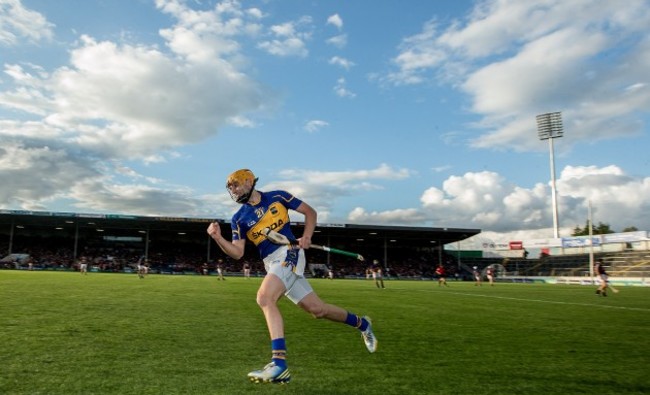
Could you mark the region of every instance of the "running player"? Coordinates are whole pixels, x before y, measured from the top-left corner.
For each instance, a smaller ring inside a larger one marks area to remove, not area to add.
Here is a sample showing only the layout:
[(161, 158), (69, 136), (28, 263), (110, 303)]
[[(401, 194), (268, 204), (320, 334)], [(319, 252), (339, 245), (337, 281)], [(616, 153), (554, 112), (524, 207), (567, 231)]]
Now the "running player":
[(492, 265), (489, 265), (486, 270), (486, 276), (488, 279), (490, 285), (493, 286), (494, 286), (494, 270)]
[(607, 296), (607, 291), (608, 286), (615, 293), (619, 292), (612, 288), (609, 284), (608, 275), (605, 269), (603, 259), (598, 259), (594, 266), (594, 271), (599, 281), (599, 286), (596, 292), (597, 295), (601, 295), (605, 297)]
[(482, 282), (481, 275), (480, 271), (479, 271), (477, 266), (474, 266), (473, 269), (473, 276), (475, 280), (475, 286), (482, 286)]
[(438, 277), (438, 284), (439, 286), (443, 285), (448, 286), (447, 282), (446, 281), (446, 271), (443, 265), (440, 262), (437, 267), (435, 271), (436, 276)]
[(137, 273), (139, 278), (142, 279), (145, 277), (148, 272), (148, 268), (147, 265), (146, 260), (143, 255), (138, 261), (137, 266)]
[(225, 269), (224, 267), (223, 260), (221, 259), (219, 259), (217, 263), (216, 268), (218, 276), (218, 280), (221, 280), (225, 281), (224, 273)]
[(85, 257), (81, 257), (79, 267), (80, 274), (87, 275), (87, 269), (88, 265), (87, 258)]
[(371, 266), (371, 270), (373, 278), (378, 289), (379, 288), (383, 289), (385, 288), (383, 278), (383, 273), (382, 268), (378, 260), (374, 259), (372, 264)]
[[(248, 168), (234, 171), (227, 179), (226, 187), (232, 198), (242, 206), (231, 219), (232, 241), (223, 238), (219, 224), (215, 222), (209, 225), (207, 232), (225, 253), (235, 259), (242, 259), (247, 239), (257, 246), (267, 272), (257, 293), (257, 302), (264, 314), (271, 339), (272, 359), (264, 368), (250, 372), (248, 376), (252, 382), (287, 383), (291, 377), (286, 360), (286, 347), (283, 318), (277, 304), (280, 298), (284, 295), (315, 318), (324, 318), (332, 321), (344, 323), (359, 330), (369, 352), (376, 352), (377, 342), (371, 326), (370, 319), (349, 312), (340, 307), (326, 303), (319, 298), (303, 274), (306, 261), (305, 250), (309, 248), (317, 220), (317, 212), (309, 205), (285, 191), (262, 192), (255, 189), (257, 179)], [(294, 237), (290, 227), (289, 209), (304, 215), (304, 230), (298, 248), (275, 244), (267, 239), (263, 230), (269, 228), (293, 239)]]

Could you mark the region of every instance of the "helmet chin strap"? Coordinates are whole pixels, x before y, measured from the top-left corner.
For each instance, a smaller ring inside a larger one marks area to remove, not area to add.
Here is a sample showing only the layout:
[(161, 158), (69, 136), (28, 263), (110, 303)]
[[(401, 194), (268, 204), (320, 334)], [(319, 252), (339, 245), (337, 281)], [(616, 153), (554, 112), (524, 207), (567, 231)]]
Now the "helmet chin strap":
[(236, 199), (236, 202), (240, 204), (245, 204), (249, 201), (251, 196), (252, 196), (253, 189), (252, 188), (249, 192), (240, 196)]
[(235, 201), (240, 204), (247, 204), (250, 199), (255, 188), (257, 180), (257, 178), (255, 178), (252, 185), (250, 190), (246, 193), (238, 197)]

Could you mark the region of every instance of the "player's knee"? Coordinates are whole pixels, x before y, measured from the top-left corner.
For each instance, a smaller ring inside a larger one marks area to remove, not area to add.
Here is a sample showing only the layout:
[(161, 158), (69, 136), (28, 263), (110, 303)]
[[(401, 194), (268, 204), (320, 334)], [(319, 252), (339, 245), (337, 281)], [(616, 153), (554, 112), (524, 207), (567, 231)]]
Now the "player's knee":
[(303, 307), (308, 313), (312, 315), (313, 318), (320, 319), (325, 317), (327, 312), (327, 311), (324, 304), (320, 303), (318, 304), (314, 304), (304, 305)]
[(319, 319), (324, 318), (326, 315), (326, 310), (323, 308), (315, 308), (310, 311), (310, 313), (314, 319)]
[(257, 295), (256, 301), (258, 305), (262, 308), (264, 308), (274, 303), (275, 303), (271, 297), (266, 293), (262, 292), (258, 292)]

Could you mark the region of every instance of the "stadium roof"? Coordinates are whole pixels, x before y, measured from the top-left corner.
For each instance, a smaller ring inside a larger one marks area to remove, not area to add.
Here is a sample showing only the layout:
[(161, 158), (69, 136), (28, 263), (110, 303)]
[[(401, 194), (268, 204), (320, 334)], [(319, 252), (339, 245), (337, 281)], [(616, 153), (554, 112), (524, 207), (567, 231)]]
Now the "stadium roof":
[[(184, 232), (204, 232), (208, 224), (216, 220), (207, 218), (138, 216), (114, 214), (92, 214), (61, 212), (9, 210), (0, 210), (0, 233), (6, 233), (5, 225), (56, 229), (62, 227), (78, 226), (80, 228), (124, 229)], [(480, 229), (419, 227), (318, 223), (313, 239), (314, 243), (348, 245), (362, 243), (366, 245), (384, 246), (388, 243), (396, 243), (403, 247), (418, 247), (447, 244), (457, 242), (480, 233)], [(301, 235), (304, 224), (300, 222), (294, 222), (293, 225), (296, 235)], [(224, 230), (229, 233), (229, 220), (218, 219)]]

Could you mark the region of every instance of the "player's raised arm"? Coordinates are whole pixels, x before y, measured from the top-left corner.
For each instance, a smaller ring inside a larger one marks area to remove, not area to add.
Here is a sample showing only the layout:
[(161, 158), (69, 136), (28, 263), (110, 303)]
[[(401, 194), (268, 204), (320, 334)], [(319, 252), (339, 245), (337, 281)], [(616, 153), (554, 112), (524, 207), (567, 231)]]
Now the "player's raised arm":
[(212, 222), (208, 227), (207, 232), (210, 236), (217, 244), (221, 249), (226, 254), (234, 259), (240, 259), (243, 257), (245, 248), (245, 240), (236, 240), (232, 242), (226, 239), (222, 236), (220, 227), (217, 222)]

